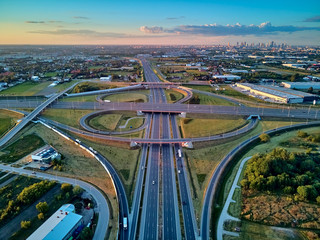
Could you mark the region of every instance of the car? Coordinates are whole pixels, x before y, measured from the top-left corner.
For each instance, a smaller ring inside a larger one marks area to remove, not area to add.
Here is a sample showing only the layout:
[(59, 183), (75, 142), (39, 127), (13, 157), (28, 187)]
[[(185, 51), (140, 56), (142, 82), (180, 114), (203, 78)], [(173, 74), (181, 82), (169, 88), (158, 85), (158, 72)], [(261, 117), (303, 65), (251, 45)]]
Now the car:
[(155, 181), (152, 181), (152, 185), (156, 184), (155, 183)]
[(179, 171), (178, 169), (178, 173), (181, 173), (180, 169)]
[(35, 175), (36, 173), (37, 172), (33, 172), (31, 173)]

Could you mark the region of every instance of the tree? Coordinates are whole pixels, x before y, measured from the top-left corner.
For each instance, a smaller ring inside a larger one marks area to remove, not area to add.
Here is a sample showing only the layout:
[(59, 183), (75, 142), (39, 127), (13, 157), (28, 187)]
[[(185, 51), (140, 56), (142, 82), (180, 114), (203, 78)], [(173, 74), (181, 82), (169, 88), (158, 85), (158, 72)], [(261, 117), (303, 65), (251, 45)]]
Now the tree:
[(43, 213), (43, 214), (47, 212), (48, 212), (49, 208), (48, 204), (46, 203), (48, 202), (40, 202), (36, 205), (36, 209), (37, 209), (39, 213)]
[(307, 91), (309, 93), (313, 93), (313, 87), (309, 87)]
[(299, 75), (300, 74), (296, 73), (294, 74), (290, 77), (290, 81), (293, 82), (297, 81), (299, 76)]
[(297, 132), (297, 136), (300, 138), (304, 138), (308, 137), (308, 134), (307, 133), (300, 130)]
[(38, 219), (41, 220), (43, 220), (44, 219), (44, 215), (41, 211), (38, 215)]
[(30, 228), (31, 224), (31, 221), (21, 221), (21, 225), (20, 223), (22, 229), (26, 229)]
[(74, 187), (72, 191), (74, 195), (80, 195), (83, 191), (83, 189), (78, 185), (74, 186)]
[(66, 192), (70, 192), (72, 189), (73, 188), (71, 184), (67, 183), (63, 183), (61, 186), (61, 190), (66, 193)]
[(93, 235), (92, 231), (89, 227), (85, 227), (82, 231), (80, 235), (80, 240), (83, 240), (92, 239)]
[(317, 203), (320, 204), (320, 194), (316, 199)]
[(263, 143), (268, 142), (270, 141), (270, 136), (268, 134), (264, 133), (262, 133), (259, 137), (261, 142), (265, 142)]

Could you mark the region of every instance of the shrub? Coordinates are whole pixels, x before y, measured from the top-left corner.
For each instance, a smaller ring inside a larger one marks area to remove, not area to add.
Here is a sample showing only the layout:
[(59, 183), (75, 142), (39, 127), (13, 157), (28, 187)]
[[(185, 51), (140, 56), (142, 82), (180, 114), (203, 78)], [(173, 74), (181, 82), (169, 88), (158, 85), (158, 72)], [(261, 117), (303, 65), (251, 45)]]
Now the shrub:
[(270, 136), (268, 134), (264, 133), (262, 133), (259, 137), (261, 142), (264, 142), (265, 143), (270, 141)]
[(40, 202), (36, 205), (36, 209), (40, 212), (38, 213), (44, 213), (48, 212), (49, 208), (48, 204), (46, 203), (48, 202)]
[(61, 186), (61, 190), (66, 193), (71, 191), (73, 187), (72, 186), (71, 184), (67, 183), (63, 183)]
[(308, 135), (307, 133), (300, 130), (297, 132), (297, 136), (301, 138), (305, 138), (309, 136)]
[(44, 215), (41, 211), (38, 215), (38, 219), (41, 220), (43, 220), (44, 219)]
[(21, 227), (22, 229), (26, 229), (30, 228), (31, 224), (31, 221), (21, 221)]

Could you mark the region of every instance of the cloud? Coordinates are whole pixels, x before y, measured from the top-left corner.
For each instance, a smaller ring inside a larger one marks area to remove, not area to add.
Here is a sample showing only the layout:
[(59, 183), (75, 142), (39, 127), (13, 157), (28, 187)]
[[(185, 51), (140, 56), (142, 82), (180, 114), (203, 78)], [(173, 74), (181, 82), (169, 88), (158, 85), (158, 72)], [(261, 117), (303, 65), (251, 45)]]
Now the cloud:
[(83, 19), (87, 20), (90, 18), (83, 16), (73, 16), (74, 19)]
[(305, 19), (304, 22), (320, 22), (320, 15), (317, 15), (319, 16), (315, 16), (310, 18)]
[(25, 21), (25, 23), (32, 24), (43, 24), (46, 22), (44, 21)]
[(167, 17), (166, 20), (171, 20), (169, 21), (173, 20), (177, 20), (185, 18), (185, 16), (181, 16), (179, 17)]
[(123, 37), (127, 37), (127, 35), (122, 33), (106, 32), (100, 32), (92, 30), (81, 29), (77, 30), (69, 29), (58, 29), (56, 30), (45, 30), (29, 31), (28, 33), (44, 34), (55, 35), (77, 35), (86, 36), (105, 37), (116, 37), (120, 38)]
[(148, 33), (155, 34), (163, 33), (164, 31), (162, 27), (155, 26), (149, 27), (145, 26), (141, 26), (140, 29), (141, 33), (142, 32)]
[(260, 36), (265, 35), (276, 34), (280, 32), (285, 33), (290, 33), (302, 31), (311, 30), (320, 31), (320, 27), (301, 27), (289, 25), (290, 26), (274, 26), (269, 22), (265, 22), (258, 25), (241, 25), (239, 22), (234, 25), (220, 25), (216, 24), (194, 25), (182, 25), (169, 29), (165, 29), (161, 27), (151, 27), (143, 26), (139, 30), (150, 34), (163, 32), (168, 33), (196, 35), (209, 36), (230, 36), (228, 35), (238, 36), (253, 35)]

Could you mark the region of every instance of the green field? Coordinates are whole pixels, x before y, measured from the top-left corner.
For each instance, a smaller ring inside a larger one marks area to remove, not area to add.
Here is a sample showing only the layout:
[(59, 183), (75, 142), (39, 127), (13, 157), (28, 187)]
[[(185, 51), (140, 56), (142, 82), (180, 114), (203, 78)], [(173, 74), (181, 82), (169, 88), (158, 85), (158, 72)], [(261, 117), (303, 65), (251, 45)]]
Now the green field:
[(56, 72), (47, 72), (46, 74), (45, 72), (45, 77), (49, 77), (47, 78), (51, 77), (55, 77), (59, 74)]
[(165, 92), (166, 98), (168, 103), (173, 103), (177, 101), (178, 101), (184, 97), (185, 96), (181, 93), (172, 89), (169, 89), (165, 90)]
[(7, 147), (1, 150), (2, 154), (3, 153), (0, 157), (0, 161), (6, 163), (12, 163), (22, 158), (36, 150), (41, 147), (45, 145), (44, 141), (38, 136), (34, 134), (33, 134), (22, 137)]
[(198, 137), (209, 136), (231, 131), (239, 127), (243, 126), (246, 122), (247, 121), (241, 118), (235, 119), (205, 119), (181, 118), (179, 122), (179, 124), (183, 133), (184, 137), (188, 137), (186, 138), (193, 137)]
[(199, 93), (193, 93), (193, 97), (192, 99), (188, 101), (188, 103), (193, 104), (211, 105), (217, 105), (230, 106), (234, 106), (235, 104), (226, 100), (219, 98)]
[(59, 101), (66, 102), (96, 102), (97, 95), (88, 95), (90, 96), (86, 96), (70, 97), (64, 97), (59, 99)]
[(105, 115), (100, 115), (93, 118), (89, 121), (89, 125), (94, 128), (99, 130), (106, 131), (114, 131), (116, 128), (122, 116), (121, 114), (103, 114)]
[(146, 102), (148, 101), (148, 97), (149, 91), (147, 90), (145, 91), (134, 92), (120, 93), (116, 94), (108, 95), (103, 98), (103, 100), (108, 100), (112, 102)]
[(80, 128), (80, 126), (79, 122), (82, 117), (94, 111), (92, 110), (84, 110), (64, 109), (52, 109), (48, 108), (41, 114), (42, 116), (55, 121), (68, 125), (73, 127)]
[(0, 95), (17, 96), (32, 96), (36, 94), (47, 87), (52, 83), (52, 81), (48, 81), (39, 83), (28, 81), (23, 83), (7, 89), (1, 92)]
[(10, 129), (14, 126), (14, 124), (12, 120), (12, 118), (0, 118), (0, 138), (3, 135)]
[[(136, 118), (137, 116), (133, 113), (128, 112), (124, 113), (121, 112), (117, 113), (111, 113), (97, 116), (91, 119), (90, 118), (89, 125), (92, 127), (99, 130), (106, 131), (117, 131), (119, 132), (137, 128), (141, 126), (143, 123), (143, 118), (139, 117), (140, 118)], [(128, 124), (124, 128), (120, 128), (120, 126), (124, 126), (125, 125), (128, 120)]]

